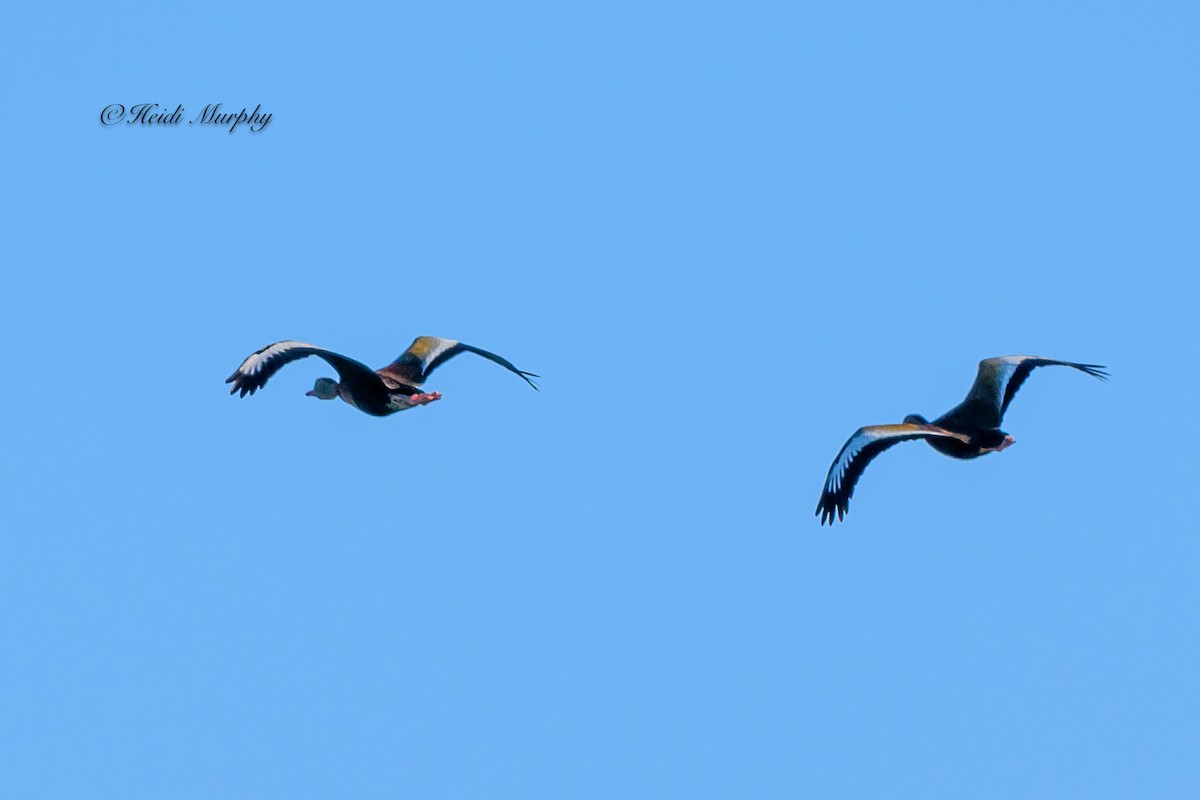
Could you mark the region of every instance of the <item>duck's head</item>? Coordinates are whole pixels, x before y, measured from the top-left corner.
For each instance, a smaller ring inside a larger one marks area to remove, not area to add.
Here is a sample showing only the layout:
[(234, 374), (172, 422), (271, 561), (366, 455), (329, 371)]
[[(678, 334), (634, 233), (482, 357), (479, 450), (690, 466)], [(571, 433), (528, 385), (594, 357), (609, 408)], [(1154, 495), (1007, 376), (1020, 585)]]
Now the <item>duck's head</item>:
[(323, 377), (317, 379), (312, 390), (305, 394), (309, 396), (324, 400), (330, 400), (339, 396), (339, 383), (329, 378)]
[(921, 415), (917, 414), (908, 414), (903, 421), (906, 424), (928, 425), (929, 424), (928, 420)]

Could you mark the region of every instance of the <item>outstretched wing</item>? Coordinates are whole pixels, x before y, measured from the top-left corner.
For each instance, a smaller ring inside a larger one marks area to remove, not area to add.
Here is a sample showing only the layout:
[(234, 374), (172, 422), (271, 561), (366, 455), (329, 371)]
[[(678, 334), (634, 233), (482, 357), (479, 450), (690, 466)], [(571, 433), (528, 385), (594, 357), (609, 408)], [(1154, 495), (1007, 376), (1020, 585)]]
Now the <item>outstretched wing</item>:
[(269, 378), (285, 365), (295, 360), (314, 355), (323, 359), (337, 370), (342, 383), (351, 384), (365, 379), (378, 380), (374, 372), (361, 363), (320, 347), (293, 340), (285, 340), (268, 345), (250, 355), (225, 382), (233, 384), (230, 394), (239, 393), (241, 397), (254, 393), (265, 385)]
[(904, 423), (900, 424), (868, 426), (858, 429), (845, 444), (831, 466), (815, 513), (821, 516), (821, 525), (843, 519), (856, 484), (870, 461), (889, 448), (900, 442), (916, 439), (949, 438), (957, 439), (965, 443), (970, 441), (968, 436), (951, 432), (935, 426)]
[(420, 387), (431, 372), (443, 363), (461, 353), (467, 352), (482, 356), (502, 366), (521, 377), (534, 388), (539, 388), (531, 379), (540, 376), (520, 370), (507, 360), (491, 352), (453, 340), (429, 336), (419, 336), (395, 362), (377, 371), (385, 380), (413, 387)]
[(1014, 355), (986, 359), (980, 362), (976, 379), (966, 398), (959, 408), (970, 415), (972, 421), (984, 427), (999, 427), (1003, 417), (1014, 396), (1034, 368), (1045, 366), (1067, 366), (1084, 372), (1102, 380), (1107, 380), (1108, 374), (1101, 365), (1084, 364), (1024, 355)]

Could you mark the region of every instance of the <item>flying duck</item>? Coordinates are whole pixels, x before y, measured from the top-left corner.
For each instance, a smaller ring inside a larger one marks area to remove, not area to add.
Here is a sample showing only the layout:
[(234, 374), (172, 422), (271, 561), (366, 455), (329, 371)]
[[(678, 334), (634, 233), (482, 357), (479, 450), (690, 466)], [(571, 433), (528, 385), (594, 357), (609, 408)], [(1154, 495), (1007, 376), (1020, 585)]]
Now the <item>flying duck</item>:
[(830, 468), (816, 511), (822, 525), (844, 519), (856, 483), (871, 460), (897, 443), (922, 438), (937, 451), (954, 458), (971, 459), (993, 452), (1000, 452), (1016, 442), (1013, 437), (999, 428), (1003, 416), (1021, 385), (1035, 368), (1054, 365), (1071, 367), (1103, 380), (1109, 377), (1102, 366), (1069, 362), (1030, 356), (1003, 356), (981, 360), (975, 381), (963, 402), (932, 422), (917, 414), (907, 415), (902, 424), (866, 426), (856, 431), (844, 445)]
[(313, 389), (305, 394), (324, 400), (339, 398), (365, 413), (382, 417), (441, 399), (440, 392), (424, 393), (420, 388), (431, 372), (446, 361), (462, 353), (473, 353), (491, 360), (518, 375), (536, 390), (537, 386), (531, 379), (539, 376), (518, 369), (506, 359), (485, 350), (453, 340), (421, 335), (390, 365), (375, 371), (357, 361), (328, 350), (298, 341), (287, 340), (268, 345), (250, 355), (225, 382), (233, 384), (230, 394), (239, 393), (241, 397), (255, 393), (283, 366), (295, 360), (314, 355), (329, 363), (338, 373), (340, 381), (325, 377), (317, 379)]

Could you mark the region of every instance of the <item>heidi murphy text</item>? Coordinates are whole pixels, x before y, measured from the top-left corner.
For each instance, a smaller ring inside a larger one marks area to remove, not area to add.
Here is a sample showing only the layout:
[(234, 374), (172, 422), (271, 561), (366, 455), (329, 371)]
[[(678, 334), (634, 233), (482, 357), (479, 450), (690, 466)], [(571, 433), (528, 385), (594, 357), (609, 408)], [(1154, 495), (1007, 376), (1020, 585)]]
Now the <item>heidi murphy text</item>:
[(151, 126), (176, 126), (185, 121), (190, 125), (208, 125), (226, 127), (231, 134), (241, 125), (247, 127), (251, 133), (261, 132), (271, 121), (272, 113), (263, 113), (260, 104), (251, 112), (244, 108), (237, 112), (224, 111), (221, 103), (207, 105), (196, 115), (189, 120), (184, 107), (180, 103), (173, 112), (155, 103), (143, 103), (128, 107), (115, 103), (107, 106), (100, 113), (101, 125), (110, 126), (123, 122), (128, 125)]

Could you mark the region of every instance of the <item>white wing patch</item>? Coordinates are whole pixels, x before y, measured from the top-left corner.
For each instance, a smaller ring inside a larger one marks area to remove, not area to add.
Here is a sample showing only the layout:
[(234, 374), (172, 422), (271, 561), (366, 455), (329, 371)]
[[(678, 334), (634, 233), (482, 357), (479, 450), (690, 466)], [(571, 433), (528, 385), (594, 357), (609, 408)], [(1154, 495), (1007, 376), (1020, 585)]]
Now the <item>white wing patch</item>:
[(456, 340), (437, 338), (437, 342), (424, 356), (421, 362), (422, 372), (426, 372), (433, 361), (448, 350), (460, 343)]
[(260, 373), (271, 360), (290, 351), (301, 348), (319, 350), (316, 346), (302, 342), (291, 340), (287, 340), (272, 344), (261, 351), (251, 355), (238, 367), (238, 372), (247, 376), (251, 376)]
[(826, 492), (832, 496), (838, 494), (850, 466), (863, 449), (872, 443), (880, 440), (911, 437), (915, 434), (921, 434), (933, 438), (952, 438), (969, 443), (969, 437), (934, 427), (909, 424), (901, 424), (868, 426), (861, 428), (847, 441), (830, 470), (825, 487)]
[(1020, 365), (1027, 360), (1045, 360), (1038, 357), (1023, 355), (1002, 356), (994, 359), (999, 365), (996, 377), (996, 387), (997, 393), (996, 400), (997, 408), (1002, 404), (1009, 382)]
[(880, 429), (890, 426), (872, 426), (859, 429), (847, 442), (838, 456), (830, 471), (825, 488), (826, 492), (830, 494), (837, 494), (847, 471), (854, 458), (869, 444), (885, 436)]

